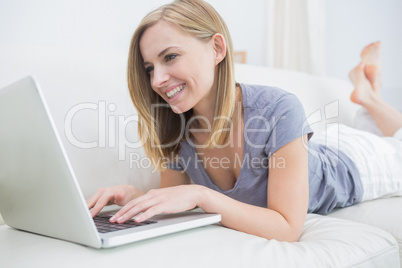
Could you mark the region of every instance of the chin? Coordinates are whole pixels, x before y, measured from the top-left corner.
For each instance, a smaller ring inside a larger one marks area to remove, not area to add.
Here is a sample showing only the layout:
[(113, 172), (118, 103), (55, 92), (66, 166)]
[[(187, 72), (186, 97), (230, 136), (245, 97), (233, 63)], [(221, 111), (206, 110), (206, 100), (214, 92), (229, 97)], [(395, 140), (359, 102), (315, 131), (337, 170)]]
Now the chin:
[(177, 114), (181, 114), (186, 112), (191, 109), (191, 107), (189, 108), (185, 108), (172, 105), (170, 105), (171, 108), (173, 112)]

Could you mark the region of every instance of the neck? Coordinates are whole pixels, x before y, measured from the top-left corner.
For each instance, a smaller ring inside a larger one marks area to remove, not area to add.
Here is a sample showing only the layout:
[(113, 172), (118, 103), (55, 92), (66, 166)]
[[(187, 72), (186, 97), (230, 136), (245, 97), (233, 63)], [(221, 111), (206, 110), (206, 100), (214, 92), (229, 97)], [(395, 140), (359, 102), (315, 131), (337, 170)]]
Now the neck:
[[(198, 106), (193, 107), (193, 115), (197, 119), (191, 124), (191, 128), (199, 130), (200, 129), (208, 130), (212, 130), (212, 126), (214, 121), (215, 114), (216, 92), (216, 88), (215, 91), (210, 94), (201, 102), (196, 105)], [(235, 109), (235, 113), (232, 119), (232, 123), (238, 123), (239, 119), (241, 120), (243, 115), (242, 96), (240, 87), (236, 87)]]
[(193, 122), (195, 123), (195, 127), (201, 129), (209, 129), (211, 128), (214, 121), (215, 111), (215, 107), (217, 96), (217, 86), (214, 84), (212, 88), (209, 92), (203, 99), (199, 101), (196, 106), (193, 107), (193, 115), (197, 119)]

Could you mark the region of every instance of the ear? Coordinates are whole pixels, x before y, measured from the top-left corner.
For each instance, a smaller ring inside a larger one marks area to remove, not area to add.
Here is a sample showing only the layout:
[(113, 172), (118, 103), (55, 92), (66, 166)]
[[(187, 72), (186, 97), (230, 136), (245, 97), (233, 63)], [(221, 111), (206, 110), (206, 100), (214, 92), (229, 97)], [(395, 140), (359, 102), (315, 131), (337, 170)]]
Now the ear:
[(214, 53), (214, 57), (215, 65), (218, 65), (226, 56), (226, 43), (225, 39), (222, 34), (216, 33), (216, 34), (212, 36), (211, 40), (213, 47)]

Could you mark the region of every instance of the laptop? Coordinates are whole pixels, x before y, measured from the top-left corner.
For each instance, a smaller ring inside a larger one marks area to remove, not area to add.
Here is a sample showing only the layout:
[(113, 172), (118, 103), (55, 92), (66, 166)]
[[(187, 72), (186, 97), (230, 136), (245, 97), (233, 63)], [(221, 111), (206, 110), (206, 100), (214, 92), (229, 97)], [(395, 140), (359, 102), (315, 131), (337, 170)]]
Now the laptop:
[[(0, 212), (6, 224), (16, 229), (73, 242), (95, 248), (108, 248), (176, 232), (221, 222), (221, 214), (209, 214), (202, 211), (190, 211), (173, 214), (163, 214), (155, 216), (143, 224), (136, 224), (131, 220), (127, 221), (127, 226), (108, 223), (108, 212), (96, 218), (102, 222), (96, 224), (90, 215), (89, 211), (73, 170), (58, 133), (40, 88), (33, 78), (29, 76), (1, 89), (0, 96)], [(114, 231), (107, 230), (111, 226)]]

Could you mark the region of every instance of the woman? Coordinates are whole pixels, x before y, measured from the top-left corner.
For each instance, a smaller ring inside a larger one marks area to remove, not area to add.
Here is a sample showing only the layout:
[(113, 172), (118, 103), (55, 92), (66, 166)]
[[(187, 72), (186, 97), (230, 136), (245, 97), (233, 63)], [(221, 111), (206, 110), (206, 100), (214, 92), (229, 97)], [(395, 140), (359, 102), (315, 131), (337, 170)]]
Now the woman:
[[(303, 108), (295, 96), (280, 89), (262, 86), (236, 84), (234, 78), (231, 38), (225, 24), (217, 12), (203, 0), (182, 0), (159, 8), (147, 15), (139, 25), (132, 39), (128, 64), (128, 84), (132, 99), (141, 119), (138, 130), (146, 152), (161, 172), (161, 189), (152, 190), (145, 194), (131, 186), (114, 186), (100, 190), (86, 202), (94, 217), (102, 208), (110, 203), (125, 206), (109, 221), (121, 223), (137, 215), (135, 221), (141, 222), (159, 213), (171, 213), (184, 211), (199, 206), (205, 211), (222, 214), (222, 225), (244, 232), (262, 237), (284, 241), (297, 241), (301, 234), (307, 212), (329, 213), (333, 208), (347, 206), (363, 200), (363, 192), (366, 188), (360, 177), (360, 163), (355, 164), (348, 151), (335, 150), (333, 146), (325, 146), (318, 142), (308, 141), (313, 134), (306, 121)], [(307, 142), (312, 153), (308, 156)], [(160, 159), (169, 159), (166, 163)]]

